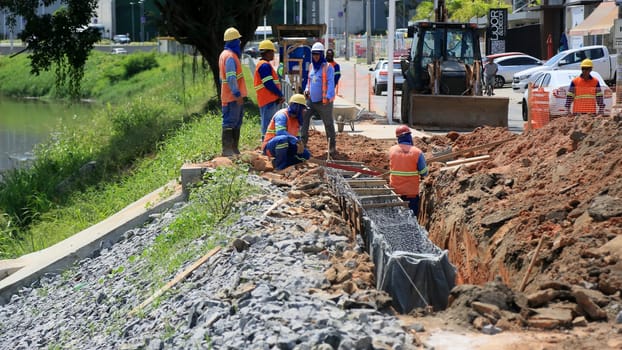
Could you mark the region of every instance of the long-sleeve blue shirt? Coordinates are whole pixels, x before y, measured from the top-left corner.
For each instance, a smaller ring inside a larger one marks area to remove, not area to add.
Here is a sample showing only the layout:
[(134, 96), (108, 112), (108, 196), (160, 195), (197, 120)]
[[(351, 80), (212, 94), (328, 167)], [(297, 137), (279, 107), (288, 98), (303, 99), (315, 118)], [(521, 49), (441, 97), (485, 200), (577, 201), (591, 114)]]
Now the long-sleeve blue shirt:
[(316, 71), (313, 66), (313, 64), (310, 64), (309, 78), (307, 81), (307, 85), (305, 91), (309, 92), (311, 102), (322, 102), (323, 98), (322, 90), (323, 86), (322, 76), (324, 67), (327, 67), (326, 72), (327, 85), (326, 98), (331, 101), (335, 96), (335, 92), (334, 69), (329, 63), (326, 62), (322, 64), (319, 70)]
[(236, 98), (242, 96), (237, 83), (237, 70), (236, 63), (234, 59), (230, 57), (225, 62), (225, 72), (226, 70), (225, 76), (230, 89), (232, 93)]
[(258, 71), (260, 77), (265, 88), (266, 88), (277, 96), (282, 97), (283, 95), (281, 91), (277, 86), (274, 81), (272, 76), (273, 68), (268, 62), (265, 62), (259, 66)]

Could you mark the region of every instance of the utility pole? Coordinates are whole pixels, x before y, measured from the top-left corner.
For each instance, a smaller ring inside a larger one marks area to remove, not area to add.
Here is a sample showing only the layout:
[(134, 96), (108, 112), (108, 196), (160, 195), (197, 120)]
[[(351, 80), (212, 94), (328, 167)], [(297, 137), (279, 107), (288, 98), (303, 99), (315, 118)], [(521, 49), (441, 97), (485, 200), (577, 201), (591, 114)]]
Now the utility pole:
[(289, 0), (284, 0), (284, 9), (283, 13), (284, 17), (283, 24), (287, 24), (287, 1)]
[(143, 43), (145, 38), (144, 35), (144, 24), (146, 19), (144, 13), (144, 0), (140, 0), (139, 2), (140, 8), (140, 36), (141, 44)]
[(387, 47), (388, 50), (387, 55), (388, 66), (387, 91), (387, 104), (386, 102), (387, 110), (387, 120), (389, 124), (392, 124), (393, 118), (393, 109), (394, 81), (393, 58), (394, 53), (395, 31), (395, 0), (389, 0), (388, 35), (387, 33), (388, 38)]
[(371, 27), (371, 0), (366, 0), (366, 34), (367, 32), (366, 39), (366, 55), (367, 63), (368, 65), (372, 63), (373, 59), (373, 53), (371, 41), (371, 36), (372, 32)]
[[(328, 24), (329, 22), (329, 0), (324, 0), (324, 23)], [(327, 31), (325, 35), (324, 45), (327, 50), (329, 47), (329, 39), (332, 27), (332, 17), (330, 20), (330, 27), (329, 25)]]
[[(614, 44), (616, 49), (617, 57), (616, 80), (616, 97), (615, 106), (618, 110), (618, 114), (622, 112), (622, 53), (620, 52), (622, 49), (622, 43), (619, 42), (622, 41), (622, 38), (614, 37)], [(614, 22), (614, 33), (622, 33), (622, 0), (615, 0), (618, 7), (618, 14), (617, 18)]]
[(348, 0), (345, 0), (345, 6), (344, 10), (345, 14), (345, 60), (349, 62), (349, 34), (348, 29), (349, 31), (348, 24)]
[(134, 24), (134, 2), (130, 2), (131, 10), (131, 23), (132, 35), (131, 40), (133, 41), (137, 38), (135, 37)]

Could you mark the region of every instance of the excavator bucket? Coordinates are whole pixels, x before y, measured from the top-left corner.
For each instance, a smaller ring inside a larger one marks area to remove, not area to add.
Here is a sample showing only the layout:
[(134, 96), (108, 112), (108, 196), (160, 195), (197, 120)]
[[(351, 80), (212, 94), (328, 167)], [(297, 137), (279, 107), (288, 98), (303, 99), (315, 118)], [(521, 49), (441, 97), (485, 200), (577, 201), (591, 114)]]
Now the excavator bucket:
[[(431, 130), (445, 130), (470, 131), (480, 126), (508, 127), (508, 112), (509, 98), (505, 97), (442, 95), (430, 95), (410, 94), (408, 124), (416, 128), (421, 128)], [(403, 115), (401, 120), (406, 121)]]

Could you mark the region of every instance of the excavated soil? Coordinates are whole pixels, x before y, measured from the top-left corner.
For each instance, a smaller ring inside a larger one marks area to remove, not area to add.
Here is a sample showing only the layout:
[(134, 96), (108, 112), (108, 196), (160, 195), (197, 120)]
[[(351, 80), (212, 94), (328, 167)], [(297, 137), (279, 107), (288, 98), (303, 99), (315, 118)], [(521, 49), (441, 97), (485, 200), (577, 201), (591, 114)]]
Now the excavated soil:
[[(419, 219), (436, 245), (449, 251), (450, 260), (458, 270), (458, 286), (452, 295), (450, 308), (434, 315), (442, 319), (442, 324), (454, 324), (489, 332), (525, 330), (552, 330), (551, 336), (540, 339), (536, 344), (549, 344), (540, 348), (622, 348), (622, 326), (615, 320), (622, 309), (622, 134), (622, 123), (619, 117), (597, 117), (581, 116), (558, 118), (543, 128), (516, 136), (503, 128), (484, 127), (467, 134), (451, 133), (415, 139), (415, 144), (424, 151), (428, 160), (450, 152), (463, 151), (454, 160), (486, 155), (491, 158), (483, 161), (452, 166), (439, 162), (429, 162), (430, 173), (422, 185), (422, 210)], [(388, 148), (395, 142), (339, 133), (337, 139), (338, 154), (333, 159), (359, 161), (376, 168), (388, 169)], [(309, 147), (314, 156), (326, 154), (326, 141), (323, 134), (311, 131)], [(497, 306), (497, 310), (481, 309), (480, 303)], [(561, 330), (573, 336), (558, 338), (553, 335)], [(426, 314), (414, 312), (414, 317)]]

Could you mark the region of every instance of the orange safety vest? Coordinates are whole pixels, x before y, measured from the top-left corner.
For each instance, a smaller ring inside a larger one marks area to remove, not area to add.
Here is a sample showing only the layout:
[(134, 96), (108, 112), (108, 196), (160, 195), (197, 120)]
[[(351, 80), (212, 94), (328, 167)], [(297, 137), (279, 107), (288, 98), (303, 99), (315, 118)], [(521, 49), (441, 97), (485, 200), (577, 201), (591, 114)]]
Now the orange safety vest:
[[(256, 66), (254, 74), (254, 87), (256, 91), (257, 97), (258, 106), (262, 107), (274, 101), (278, 100), (279, 96), (275, 94), (264, 86), (264, 83), (272, 79), (279, 90), (281, 88), (279, 78), (277, 74), (274, 69), (268, 61), (261, 59)], [(271, 66), (272, 75), (267, 77), (261, 78), (259, 73), (259, 69), (263, 64), (267, 64)]]
[[(300, 126), (299, 122), (297, 118), (291, 118), (288, 113), (287, 108), (285, 108), (278, 111), (275, 115), (282, 113), (287, 117), (287, 121), (286, 130), (290, 135), (300, 137)], [(274, 117), (273, 117), (270, 122), (267, 128), (262, 145), (262, 149), (264, 149), (266, 145), (270, 140), (276, 136), (277, 131), (281, 131), (282, 126), (277, 130)]]
[(397, 194), (411, 198), (413, 198), (419, 195), (419, 189), (420, 177), (418, 167), (418, 162), (420, 155), (422, 152), (419, 148), (409, 145), (403, 144), (399, 144), (391, 147), (389, 151), (390, 167), (390, 184), (394, 189)]
[[(334, 98), (329, 100), (327, 97), (328, 86), (327, 75), (328, 66), (327, 62), (326, 62), (322, 64), (322, 100), (323, 104), (326, 104), (333, 101), (335, 99)], [(309, 69), (308, 76), (308, 83), (307, 83), (310, 87), (311, 73), (311, 69)]]
[(238, 57), (233, 51), (225, 49), (220, 55), (219, 60), (219, 72), (221, 83), (221, 102), (223, 106), (227, 105), (227, 104), (236, 100), (236, 98), (233, 94), (227, 82), (226, 71), (226, 63), (227, 59), (232, 58), (234, 59), (236, 67), (236, 75), (238, 88), (240, 92), (242, 97), (246, 97), (247, 93), (246, 86), (243, 74), (241, 65)]
[[(596, 96), (603, 96), (602, 90), (596, 88), (599, 84), (598, 79), (593, 77), (587, 80), (579, 76), (572, 80), (575, 90), (574, 94), (573, 113), (596, 113)], [(571, 96), (572, 92), (570, 92)]]

